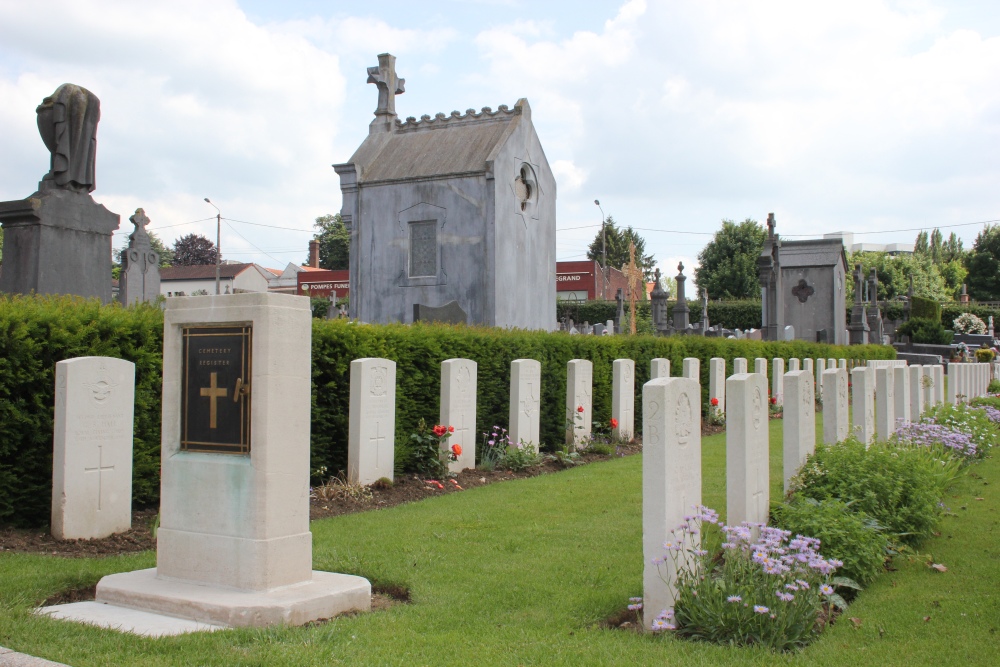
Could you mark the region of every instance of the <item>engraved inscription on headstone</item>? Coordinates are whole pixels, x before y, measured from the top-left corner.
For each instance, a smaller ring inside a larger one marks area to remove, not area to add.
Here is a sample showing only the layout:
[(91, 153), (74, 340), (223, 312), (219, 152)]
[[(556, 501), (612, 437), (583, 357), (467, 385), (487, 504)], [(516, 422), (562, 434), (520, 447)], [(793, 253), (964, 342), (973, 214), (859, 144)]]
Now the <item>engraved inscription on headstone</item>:
[(250, 413), (251, 325), (229, 325), (225, 326), (192, 326), (183, 328), (182, 432), (181, 450), (248, 454), (250, 449)]
[(409, 223), (410, 241), (410, 256), (409, 277), (437, 276), (437, 221), (430, 221), (419, 221)]

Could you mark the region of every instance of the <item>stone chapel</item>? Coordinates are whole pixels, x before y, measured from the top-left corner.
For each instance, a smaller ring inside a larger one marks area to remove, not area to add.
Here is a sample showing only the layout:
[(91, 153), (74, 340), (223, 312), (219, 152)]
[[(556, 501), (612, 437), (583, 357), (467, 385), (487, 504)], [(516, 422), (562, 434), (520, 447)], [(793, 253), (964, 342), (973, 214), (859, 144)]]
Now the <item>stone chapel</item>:
[(335, 165), (343, 197), (342, 217), (350, 233), (350, 316), (366, 323), (412, 322), (418, 319), (444, 319), (480, 325), (550, 330), (555, 327), (556, 217), (556, 182), (532, 123), (529, 103), (522, 97), (512, 108), (502, 105), (495, 111), (489, 108), (399, 120), (395, 110), (395, 96), (403, 93), (405, 80), (396, 76), (394, 55), (380, 54), (378, 66), (368, 68), (368, 81), (378, 87), (378, 104), (367, 137), (347, 162)]

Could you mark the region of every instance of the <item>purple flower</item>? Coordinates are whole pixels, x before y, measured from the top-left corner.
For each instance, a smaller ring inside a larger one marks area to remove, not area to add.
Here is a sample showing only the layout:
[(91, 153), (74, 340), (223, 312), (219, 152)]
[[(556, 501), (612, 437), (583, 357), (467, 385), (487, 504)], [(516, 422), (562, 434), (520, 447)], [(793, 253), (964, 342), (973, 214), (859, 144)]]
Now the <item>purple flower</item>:
[(753, 608), (754, 612), (760, 614), (766, 614), (770, 611), (768, 607), (760, 605), (755, 605)]
[(737, 595), (732, 595), (727, 598), (727, 602), (732, 603), (737, 603), (742, 601), (742, 600), (741, 596)]

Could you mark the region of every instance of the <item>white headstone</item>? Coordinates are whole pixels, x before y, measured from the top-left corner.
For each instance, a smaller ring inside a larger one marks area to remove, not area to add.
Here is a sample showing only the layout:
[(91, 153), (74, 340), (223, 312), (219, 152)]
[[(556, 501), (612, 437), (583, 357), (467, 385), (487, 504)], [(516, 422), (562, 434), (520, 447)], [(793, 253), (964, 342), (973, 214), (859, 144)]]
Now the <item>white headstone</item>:
[(605, 326), (606, 324), (606, 329), (609, 333), (613, 335), (615, 332), (614, 323), (614, 319), (610, 319), (606, 321)]
[(905, 366), (897, 366), (893, 368), (894, 388), (894, 397), (895, 403), (894, 414), (897, 425), (910, 421), (910, 410), (911, 406), (909, 372), (909, 368)]
[(593, 409), (592, 404), (592, 361), (581, 359), (573, 359), (567, 363), (567, 397), (566, 402), (567, 424), (566, 443), (577, 446), (583, 442), (589, 440), (592, 432)]
[(754, 372), (763, 375), (767, 378), (768, 376), (768, 363), (766, 358), (755, 358), (754, 363)]
[(786, 325), (784, 328), (782, 341), (791, 341), (795, 340), (795, 333), (794, 326), (790, 325)]
[(823, 424), (824, 444), (834, 444), (845, 440), (850, 433), (848, 409), (848, 386), (846, 369), (841, 369), (836, 367), (825, 370), (823, 376)]
[(783, 383), (784, 377), (784, 358), (774, 358), (772, 361), (772, 385), (771, 389), (772, 397), (776, 400), (778, 405), (783, 405), (783, 399), (784, 387)]
[(917, 423), (921, 417), (925, 407), (924, 400), (924, 391), (922, 385), (923, 372), (921, 366), (915, 365), (907, 368), (910, 386), (910, 420)]
[(744, 521), (767, 523), (769, 510), (769, 419), (766, 378), (759, 374), (743, 374), (731, 375), (727, 380), (726, 429), (727, 521), (728, 525), (737, 525)]
[(612, 430), (613, 438), (630, 441), (635, 433), (634, 423), (635, 383), (635, 362), (630, 359), (618, 359), (613, 362), (612, 416), (617, 422), (618, 426)]
[(702, 502), (701, 459), (701, 389), (696, 379), (663, 377), (652, 380), (643, 386), (643, 451), (642, 455), (643, 495), (643, 582), (644, 626), (648, 630), (659, 611), (673, 608), (676, 597), (676, 571), (670, 557), (659, 568), (652, 560), (665, 556), (664, 543), (672, 537), (671, 533)]
[(800, 370), (800, 358), (791, 358), (788, 362), (788, 371), (796, 371)]
[(683, 377), (693, 379), (700, 383), (700, 358), (684, 358), (682, 364), (682, 373)]
[(132, 362), (110, 357), (83, 357), (56, 362), (51, 532), (56, 539), (97, 539), (128, 530), (131, 524), (134, 395), (135, 391), (135, 366)]
[(531, 359), (518, 359), (511, 362), (509, 422), (509, 434), (510, 442), (516, 445), (520, 443), (531, 444), (537, 448), (540, 442), (540, 400), (541, 366), (539, 361)]
[(815, 390), (818, 397), (822, 400), (822, 375), (826, 368), (826, 359), (818, 358), (815, 361)]
[(787, 494), (791, 477), (795, 475), (808, 457), (815, 451), (815, 442), (816, 438), (814, 381), (809, 371), (790, 371), (785, 374), (784, 393), (785, 400), (783, 408), (783, 455), (784, 489)]
[(395, 410), (395, 390), (396, 364), (392, 360), (380, 358), (362, 358), (351, 362), (351, 384), (348, 452), (348, 482), (369, 485), (383, 478), (394, 480)]
[(853, 434), (863, 443), (869, 445), (875, 440), (875, 422), (874, 387), (875, 383), (872, 370), (864, 367), (859, 367), (851, 370), (853, 402)]
[(475, 468), (477, 431), (476, 425), (477, 403), (477, 378), (478, 366), (476, 362), (468, 359), (457, 358), (445, 360), (441, 367), (441, 387), (440, 424), (454, 427), (454, 431), (443, 445), (450, 450), (455, 445), (460, 445), (461, 453), (456, 460), (449, 463), (449, 470), (456, 472), (466, 469)]
[(926, 408), (932, 408), (935, 404), (936, 394), (934, 391), (933, 382), (934, 380), (932, 370), (930, 365), (925, 365), (920, 367), (924, 379), (922, 380), (923, 400)]
[(711, 399), (715, 398), (719, 400), (717, 408), (720, 412), (724, 410), (725, 398), (726, 362), (724, 358), (715, 357), (710, 359), (709, 370), (709, 404), (711, 407)]
[(876, 411), (876, 432), (879, 440), (887, 440), (895, 430), (896, 419), (895, 410), (895, 373), (893, 367), (883, 367), (874, 369), (876, 387), (875, 391)]
[(828, 369), (837, 368), (837, 360), (834, 358), (827, 358), (826, 368)]
[(748, 374), (748, 362), (746, 358), (739, 357), (734, 359), (733, 366), (733, 374)]
[(847, 369), (847, 360), (843, 358), (842, 358), (838, 360), (838, 368)]
[(655, 358), (651, 360), (650, 367), (650, 379), (654, 379), (662, 377), (670, 377), (670, 360), (663, 358)]
[(945, 391), (944, 368), (940, 363), (932, 367), (933, 388), (935, 400), (935, 404), (940, 404), (944, 403), (945, 397), (944, 398)]

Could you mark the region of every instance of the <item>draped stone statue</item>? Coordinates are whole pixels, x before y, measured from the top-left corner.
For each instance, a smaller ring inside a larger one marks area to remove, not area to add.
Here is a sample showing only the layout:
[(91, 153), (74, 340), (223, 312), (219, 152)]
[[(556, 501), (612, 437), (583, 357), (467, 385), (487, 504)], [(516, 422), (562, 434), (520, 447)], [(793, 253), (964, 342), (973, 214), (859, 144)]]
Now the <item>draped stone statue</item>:
[(62, 84), (36, 108), (38, 128), (43, 141), (51, 154), (50, 171), (43, 178), (40, 189), (59, 188), (90, 194), (95, 188), (96, 141), (97, 125), (100, 119), (100, 102), (96, 95), (84, 88), (73, 84)]

